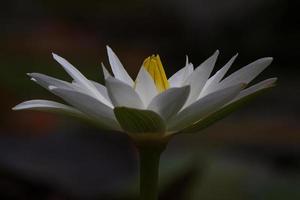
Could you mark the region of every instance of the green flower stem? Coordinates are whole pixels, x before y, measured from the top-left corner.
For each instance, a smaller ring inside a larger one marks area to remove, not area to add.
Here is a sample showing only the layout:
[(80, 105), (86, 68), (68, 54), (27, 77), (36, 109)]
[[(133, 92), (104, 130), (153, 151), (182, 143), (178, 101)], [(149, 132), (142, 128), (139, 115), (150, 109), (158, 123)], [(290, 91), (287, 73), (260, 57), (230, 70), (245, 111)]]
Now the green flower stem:
[(140, 168), (140, 200), (157, 200), (158, 198), (158, 191), (159, 169), (159, 165), (161, 153), (164, 151), (166, 144), (165, 142), (159, 141), (151, 141), (147, 140), (149, 141), (137, 142), (137, 147), (139, 152)]
[(139, 154), (140, 152), (140, 200), (157, 200), (158, 198), (158, 188), (159, 170), (159, 166), (160, 156), (161, 152), (149, 149), (140, 149)]

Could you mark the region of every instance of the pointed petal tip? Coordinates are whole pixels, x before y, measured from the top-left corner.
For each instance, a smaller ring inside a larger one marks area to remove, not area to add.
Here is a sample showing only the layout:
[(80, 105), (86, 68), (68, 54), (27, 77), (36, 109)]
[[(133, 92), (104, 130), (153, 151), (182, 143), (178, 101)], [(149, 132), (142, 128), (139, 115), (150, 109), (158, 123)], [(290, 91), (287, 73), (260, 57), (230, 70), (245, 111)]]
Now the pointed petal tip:
[(261, 58), (257, 60), (262, 61), (268, 63), (268, 65), (272, 63), (273, 59), (273, 57), (263, 57), (265, 58)]
[(14, 112), (15, 111), (20, 110), (18, 109), (18, 105), (15, 106), (11, 108)]
[(273, 57), (265, 57), (265, 60), (271, 62), (273, 61)]
[(60, 61), (58, 60), (64, 59), (62, 57), (57, 54), (56, 54), (52, 52), (52, 56), (54, 59), (55, 60), (58, 62)]
[(55, 58), (59, 56), (55, 53), (53, 52), (51, 53), (54, 59)]
[(270, 78), (270, 87), (272, 87), (277, 85), (278, 78), (276, 77), (272, 77), (274, 78)]
[(38, 81), (34, 78), (30, 78), (31, 81), (37, 82)]
[(190, 64), (189, 63), (189, 58), (187, 54), (186, 55), (186, 65)]
[(15, 111), (22, 110), (24, 108), (23, 104), (24, 106), (24, 102), (20, 103), (11, 108), (14, 112)]
[(111, 47), (108, 45), (106, 45), (107, 52), (108, 51), (112, 51)]

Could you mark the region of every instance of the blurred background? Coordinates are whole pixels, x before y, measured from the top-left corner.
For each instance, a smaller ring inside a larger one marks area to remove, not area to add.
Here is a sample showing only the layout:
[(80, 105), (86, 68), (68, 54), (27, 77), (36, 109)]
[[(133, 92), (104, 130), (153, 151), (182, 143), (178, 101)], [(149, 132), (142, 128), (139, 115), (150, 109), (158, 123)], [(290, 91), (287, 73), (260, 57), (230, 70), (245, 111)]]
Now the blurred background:
[(118, 133), (106, 133), (72, 119), (46, 113), (24, 111), (15, 113), (10, 109), (18, 103), (34, 98), (60, 100), (33, 82), (26, 76), (26, 72), (39, 72), (67, 80), (71, 80), (57, 63), (52, 59), (51, 52), (55, 52), (69, 60), (84, 74), (91, 79), (100, 81), (100, 62), (108, 63), (105, 45), (110, 44), (128, 70), (134, 77), (145, 57), (158, 53), (169, 76), (184, 65), (186, 54), (196, 66), (218, 49), (220, 54), (215, 70), (220, 69), (237, 51), (240, 55), (229, 73), (261, 57), (272, 56), (275, 61), (254, 82), (270, 77), (279, 77), (278, 85), (271, 91), (261, 96), (242, 109), (199, 134), (177, 136), (172, 141), (163, 155), (161, 167), (161, 199), (192, 200), (275, 200), (300, 199), (300, 107), (299, 64), (295, 61), (299, 58), (300, 32), (298, 14), (299, 2), (290, 0), (184, 0), (147, 1), (135, 0), (111, 0), (71, 1), (46, 0), (42, 1), (26, 0), (1, 1), (0, 16), (0, 97), (1, 101), (0, 130), (0, 199), (34, 199), (51, 200), (82, 199), (125, 200), (137, 199), (137, 183), (138, 171), (136, 151), (126, 136)]

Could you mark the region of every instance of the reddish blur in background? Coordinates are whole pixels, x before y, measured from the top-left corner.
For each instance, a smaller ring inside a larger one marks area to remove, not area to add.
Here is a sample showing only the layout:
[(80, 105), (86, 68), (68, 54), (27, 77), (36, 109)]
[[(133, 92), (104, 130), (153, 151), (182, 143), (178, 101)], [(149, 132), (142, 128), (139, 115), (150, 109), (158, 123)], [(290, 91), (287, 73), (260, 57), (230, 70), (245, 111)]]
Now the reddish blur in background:
[(200, 199), (219, 200), (275, 200), (300, 199), (300, 133), (299, 116), (300, 106), (299, 65), (296, 61), (299, 57), (299, 39), (298, 2), (289, 0), (231, 0), (227, 1), (203, 0), (127, 1), (123, 0), (109, 1), (57, 1), (12, 0), (1, 2), (0, 15), (0, 97), (1, 101), (0, 130), (0, 199), (41, 199), (51, 200), (84, 199), (122, 200), (137, 199), (137, 154), (125, 135), (113, 133), (106, 133), (72, 119), (45, 113), (24, 111), (20, 112), (10, 111), (13, 106), (23, 101), (35, 98), (61, 100), (34, 83), (26, 76), (26, 72), (39, 72), (67, 80), (71, 80), (51, 56), (52, 51), (66, 58), (91, 80), (100, 80), (100, 62), (108, 64), (105, 45), (109, 44), (114, 49), (129, 72), (135, 76), (144, 58), (152, 54), (159, 53), (169, 76), (185, 64), (185, 54), (197, 66), (217, 49), (221, 52), (216, 67), (218, 69), (238, 51), (239, 56), (231, 71), (235, 70), (261, 57), (270, 56), (275, 58), (273, 63), (256, 81), (275, 76), (279, 77), (278, 86), (231, 116), (198, 134), (177, 136), (170, 144), (162, 159), (161, 172), (161, 199), (196, 200)]

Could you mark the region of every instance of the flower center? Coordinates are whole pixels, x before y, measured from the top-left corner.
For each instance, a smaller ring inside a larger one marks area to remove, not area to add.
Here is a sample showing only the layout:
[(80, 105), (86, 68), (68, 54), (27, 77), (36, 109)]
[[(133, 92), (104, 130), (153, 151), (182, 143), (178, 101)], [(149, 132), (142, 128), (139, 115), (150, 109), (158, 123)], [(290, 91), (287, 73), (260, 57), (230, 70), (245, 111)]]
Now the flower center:
[(166, 76), (163, 66), (160, 59), (159, 55), (152, 55), (145, 59), (143, 63), (144, 68), (147, 70), (153, 79), (157, 89), (158, 89), (159, 92), (162, 92), (169, 88), (169, 83)]

